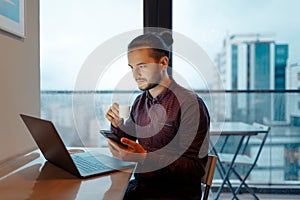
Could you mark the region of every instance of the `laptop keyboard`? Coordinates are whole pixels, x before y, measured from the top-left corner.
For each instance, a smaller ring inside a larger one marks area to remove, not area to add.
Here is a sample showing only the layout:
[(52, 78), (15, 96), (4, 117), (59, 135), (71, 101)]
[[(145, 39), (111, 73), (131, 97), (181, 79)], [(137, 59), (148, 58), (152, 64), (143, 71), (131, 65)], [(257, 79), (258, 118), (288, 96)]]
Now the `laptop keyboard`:
[(95, 158), (93, 157), (82, 158), (82, 157), (75, 155), (71, 157), (73, 158), (73, 160), (78, 168), (80, 172), (88, 173), (93, 172), (100, 171), (108, 169), (112, 169), (111, 168), (105, 165)]

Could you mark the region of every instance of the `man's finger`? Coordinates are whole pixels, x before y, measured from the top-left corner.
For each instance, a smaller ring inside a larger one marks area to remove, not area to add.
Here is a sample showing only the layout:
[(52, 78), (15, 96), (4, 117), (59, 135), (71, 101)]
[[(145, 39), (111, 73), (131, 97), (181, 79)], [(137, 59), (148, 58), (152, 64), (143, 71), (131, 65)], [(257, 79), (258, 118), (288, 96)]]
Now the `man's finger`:
[(107, 137), (108, 144), (115, 148), (116, 150), (118, 147), (117, 143), (112, 140), (108, 138)]
[(114, 118), (108, 113), (106, 113), (105, 117), (110, 121), (112, 121)]
[(120, 118), (119, 117), (117, 112), (116, 112), (111, 108), (107, 113), (107, 114), (116, 119)]
[(112, 107), (116, 109), (117, 111), (119, 108), (119, 104), (114, 102), (112, 105)]
[(119, 153), (111, 144), (107, 145), (109, 146), (110, 151), (113, 156), (118, 158)]
[(113, 105), (111, 107), (112, 112), (116, 115), (118, 115), (119, 111), (119, 105), (117, 103), (113, 103)]
[(107, 139), (110, 145), (112, 145), (113, 149), (114, 147), (119, 153), (122, 149), (123, 150), (127, 148), (123, 147), (116, 142), (108, 138)]
[(133, 149), (138, 152), (144, 152), (145, 150), (137, 143), (136, 142), (124, 137), (122, 137), (121, 140), (122, 143), (127, 145), (129, 148)]

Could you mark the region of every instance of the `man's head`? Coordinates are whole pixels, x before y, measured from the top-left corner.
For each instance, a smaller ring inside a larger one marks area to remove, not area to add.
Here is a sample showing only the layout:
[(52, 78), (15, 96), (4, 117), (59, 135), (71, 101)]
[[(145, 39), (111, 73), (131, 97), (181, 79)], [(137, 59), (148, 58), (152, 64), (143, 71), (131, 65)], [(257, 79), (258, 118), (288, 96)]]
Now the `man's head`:
[(165, 33), (160, 35), (153, 33), (149, 33), (136, 37), (128, 46), (128, 62), (130, 67), (132, 68), (133, 76), (137, 82), (139, 89), (144, 90), (149, 90), (155, 87), (160, 84), (163, 79), (169, 78), (167, 72), (169, 61), (169, 57), (171, 46), (173, 41), (170, 33)]

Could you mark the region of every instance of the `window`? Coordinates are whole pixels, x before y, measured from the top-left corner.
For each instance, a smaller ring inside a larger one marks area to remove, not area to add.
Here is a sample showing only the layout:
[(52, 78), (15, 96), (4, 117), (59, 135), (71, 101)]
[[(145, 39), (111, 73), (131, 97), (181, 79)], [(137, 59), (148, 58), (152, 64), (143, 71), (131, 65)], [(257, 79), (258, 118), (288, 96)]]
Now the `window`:
[[(76, 0), (71, 3), (68, 1), (53, 0), (49, 1), (40, 1), (41, 33), (41, 90), (73, 90), (76, 77), (83, 63), (92, 51), (104, 42), (112, 37), (124, 32), (142, 28), (143, 24), (142, 1), (138, 0), (126, 1), (108, 1), (104, 0), (90, 1), (85, 2)], [(123, 62), (125, 69), (128, 64)], [(121, 73), (115, 73), (116, 76)]]
[[(104, 118), (107, 108), (111, 103), (111, 93), (99, 94), (85, 92), (77, 94), (73, 92), (76, 79), (84, 63), (90, 54), (101, 44), (111, 38), (119, 34), (137, 29), (141, 29), (143, 26), (142, 1), (138, 0), (123, 1), (119, 0), (113, 1), (102, 0), (92, 1), (82, 1), (74, 0), (70, 1), (53, 0), (49, 1), (40, 1), (40, 21), (41, 75), (41, 116), (54, 122), (54, 123), (67, 146), (94, 146), (96, 147), (104, 145), (105, 140), (101, 140), (98, 133), (99, 127), (108, 128), (109, 124)], [(121, 79), (129, 69), (125, 55), (121, 55), (112, 62), (108, 72), (103, 78), (108, 81), (99, 81), (99, 86), (101, 90), (110, 90), (114, 88), (115, 79)], [(75, 95), (79, 105), (72, 106)], [(91, 104), (86, 101), (91, 98), (95, 99)], [(74, 117), (77, 111), (80, 113), (80, 118)]]
[[(267, 145), (263, 150), (264, 159), (259, 161), (265, 165), (253, 170), (253, 182), (270, 183), (289, 181), (300, 181), (299, 166), (295, 170), (293, 164), (287, 162), (283, 156), (285, 147), (294, 145), (292, 140), (286, 140), (285, 134), (289, 134), (293, 130), (288, 119), (291, 119), (291, 107), (300, 106), (293, 100), (298, 93), (280, 92), (257, 92), (253, 90), (285, 90), (286, 77), (287, 57), (290, 63), (298, 63), (300, 52), (300, 42), (298, 38), (300, 27), (294, 28), (298, 23), (297, 19), (300, 15), (297, 9), (300, 5), (300, 1), (292, 0), (284, 2), (279, 0), (271, 1), (244, 1), (234, 0), (230, 2), (219, 0), (191, 0), (187, 1), (173, 0), (173, 30), (186, 36), (194, 41), (204, 50), (217, 67), (218, 73), (223, 81), (224, 89), (229, 90), (236, 89), (225, 94), (226, 120), (231, 121), (243, 121), (247, 123), (257, 122), (271, 124), (271, 133), (268, 137), (275, 143)], [(184, 73), (190, 63), (181, 64), (180, 59), (175, 56), (173, 60), (173, 70)], [(190, 82), (193, 89), (205, 88), (201, 84), (208, 77), (200, 77)], [(296, 73), (298, 80), (300, 80), (300, 73)], [(246, 92), (240, 91), (243, 89), (253, 91)], [(233, 50), (232, 45), (238, 46)], [(197, 52), (190, 53), (197, 56)], [(200, 92), (201, 97), (206, 95)], [(277, 148), (275, 153), (273, 145)], [(258, 175), (261, 179), (257, 179)]]
[[(187, 1), (173, 0), (173, 31), (183, 35), (197, 46), (199, 51), (187, 52), (199, 61), (199, 52), (204, 52), (206, 56), (220, 70), (205, 77), (205, 70), (210, 70), (210, 62), (203, 63), (200, 71), (185, 56), (176, 52), (176, 39), (174, 44), (173, 65), (173, 75), (177, 82), (187, 84), (194, 90), (210, 89), (211, 84), (215, 83), (213, 78), (219, 76), (227, 90), (231, 90), (233, 84), (236, 90), (274, 89), (274, 85), (279, 88), (284, 90), (284, 79), (274, 82), (275, 76), (285, 77), (285, 61), (288, 56), (289, 64), (298, 62), (300, 51), (300, 43), (299, 39), (300, 28), (298, 20), (300, 16), (298, 9), (300, 5), (300, 1), (296, 0), (284, 1), (277, 0), (271, 1), (247, 1), (233, 0), (229, 3), (222, 0), (191, 0)], [(102, 146), (98, 133), (99, 123), (102, 127), (109, 126), (103, 117), (107, 108), (111, 103), (111, 94), (107, 95), (86, 93), (78, 93), (81, 99), (79, 109), (81, 118), (74, 123), (72, 103), (74, 84), (77, 75), (84, 61), (96, 47), (111, 37), (123, 32), (143, 28), (143, 9), (141, 0), (122, 1), (118, 0), (113, 1), (101, 0), (88, 2), (75, 0), (70, 4), (66, 1), (56, 0), (40, 1), (41, 31), (41, 107), (42, 117), (52, 120), (58, 128), (64, 140), (68, 146), (74, 146), (85, 145), (85, 139), (92, 142), (88, 146)], [(230, 121), (242, 121), (248, 123), (256, 122), (274, 125), (271, 129), (270, 141), (264, 149), (263, 156), (258, 163), (264, 163), (259, 167), (254, 169), (254, 176), (248, 180), (256, 183), (258, 175), (260, 183), (270, 184), (280, 182), (285, 183), (289, 181), (299, 184), (300, 180), (298, 173), (300, 168), (286, 161), (284, 157), (284, 148), (294, 145), (296, 140), (291, 141), (287, 135), (294, 130), (286, 119), (292, 119), (299, 125), (299, 115), (292, 117), (287, 108), (296, 107), (300, 108), (300, 103), (296, 103), (294, 94), (276, 91), (276, 95), (269, 92), (251, 92), (239, 91), (235, 93), (228, 91), (226, 95), (226, 100), (216, 102), (226, 107), (226, 113), (218, 113), (219, 109), (211, 105), (215, 99), (205, 93), (200, 94), (210, 110), (216, 110), (211, 119), (219, 115)], [(114, 63), (108, 82), (116, 75), (118, 80), (122, 75), (119, 66), (127, 67), (126, 58), (120, 56)], [(95, 97), (95, 105), (87, 104), (85, 100), (91, 96)], [(96, 114), (97, 119), (88, 119), (92, 114)], [(256, 65), (260, 62), (264, 64), (262, 69)], [(113, 89), (109, 83), (106, 89)], [(277, 60), (281, 67), (276, 67)], [(299, 81), (300, 73), (296, 73)], [(229, 48), (234, 44), (236, 48)], [(257, 146), (253, 143), (248, 145)]]

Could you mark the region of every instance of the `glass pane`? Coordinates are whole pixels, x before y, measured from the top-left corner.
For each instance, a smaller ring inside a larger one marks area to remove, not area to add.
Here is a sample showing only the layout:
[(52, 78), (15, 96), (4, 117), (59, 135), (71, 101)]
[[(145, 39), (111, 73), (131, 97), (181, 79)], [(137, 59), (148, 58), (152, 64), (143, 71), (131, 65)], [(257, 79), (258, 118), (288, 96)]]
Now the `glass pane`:
[[(299, 67), (300, 43), (298, 36), (300, 32), (300, 27), (298, 21), (300, 14), (298, 10), (300, 2), (296, 0), (280, 1), (282, 0), (246, 1), (234, 0), (229, 2), (221, 0), (173, 0), (173, 22), (174, 32), (183, 34), (202, 47), (217, 68), (225, 90), (241, 90), (245, 92), (234, 92), (226, 93), (226, 121), (241, 121), (249, 124), (256, 122), (270, 126), (271, 130), (258, 162), (248, 179), (249, 182), (270, 183), (300, 183), (299, 152), (300, 143), (299, 132), (300, 122), (299, 101), (299, 92), (284, 92), (288, 89), (299, 90), (300, 85), (299, 78)], [(185, 73), (188, 68), (182, 64), (182, 60), (174, 55), (173, 64), (174, 72)], [(206, 77), (196, 78), (192, 73), (188, 79), (192, 80), (191, 87), (198, 90), (202, 82), (207, 82)], [(247, 155), (254, 155), (257, 149), (257, 142), (250, 140)], [(199, 95), (205, 98), (207, 94), (200, 91)], [(239, 172), (244, 174), (245, 168), (240, 168)], [(270, 92), (270, 90), (284, 90), (281, 92)], [(256, 92), (252, 90), (266, 90), (266, 92)], [(219, 143), (223, 144), (224, 140), (219, 139)], [(236, 140), (231, 140), (232, 147)], [(197, 56), (197, 52), (190, 52)]]
[(74, 83), (79, 70), (86, 58), (100, 45), (107, 40), (119, 34), (124, 32), (142, 28), (143, 24), (142, 5), (142, 1), (138, 0), (126, 1), (118, 0), (114, 1), (98, 0), (86, 1), (74, 0), (70, 1), (53, 0), (49, 1), (41, 1), (40, 5), (41, 55), (41, 90), (70, 90), (74, 89)]
[[(79, 93), (74, 93), (75, 83), (77, 77), (84, 62), (94, 50), (106, 41), (111, 38), (125, 32), (137, 29), (141, 29), (143, 24), (142, 1), (138, 0), (125, 1), (119, 0), (111, 1), (103, 0), (81, 1), (83, 0), (62, 1), (60, 0), (40, 1), (40, 21), (41, 75), (41, 116), (52, 121), (58, 130), (67, 146), (102, 146), (107, 144), (98, 132), (100, 128), (103, 129), (109, 128), (109, 123), (104, 117), (112, 98), (113, 94), (111, 93), (98, 94), (85, 92)], [(113, 61), (113, 66), (109, 68), (110, 78), (108, 80), (111, 84), (101, 83), (100, 90), (110, 90), (115, 81), (123, 78), (123, 72), (120, 72), (120, 66), (124, 66), (125, 73), (129, 70), (126, 57), (124, 55)], [(81, 105), (76, 108), (80, 113), (80, 119), (75, 120), (72, 106), (75, 95), (76, 97), (76, 105)], [(89, 105), (86, 100), (90, 98), (94, 98), (94, 105)], [(95, 115), (97, 119), (90, 117)]]

